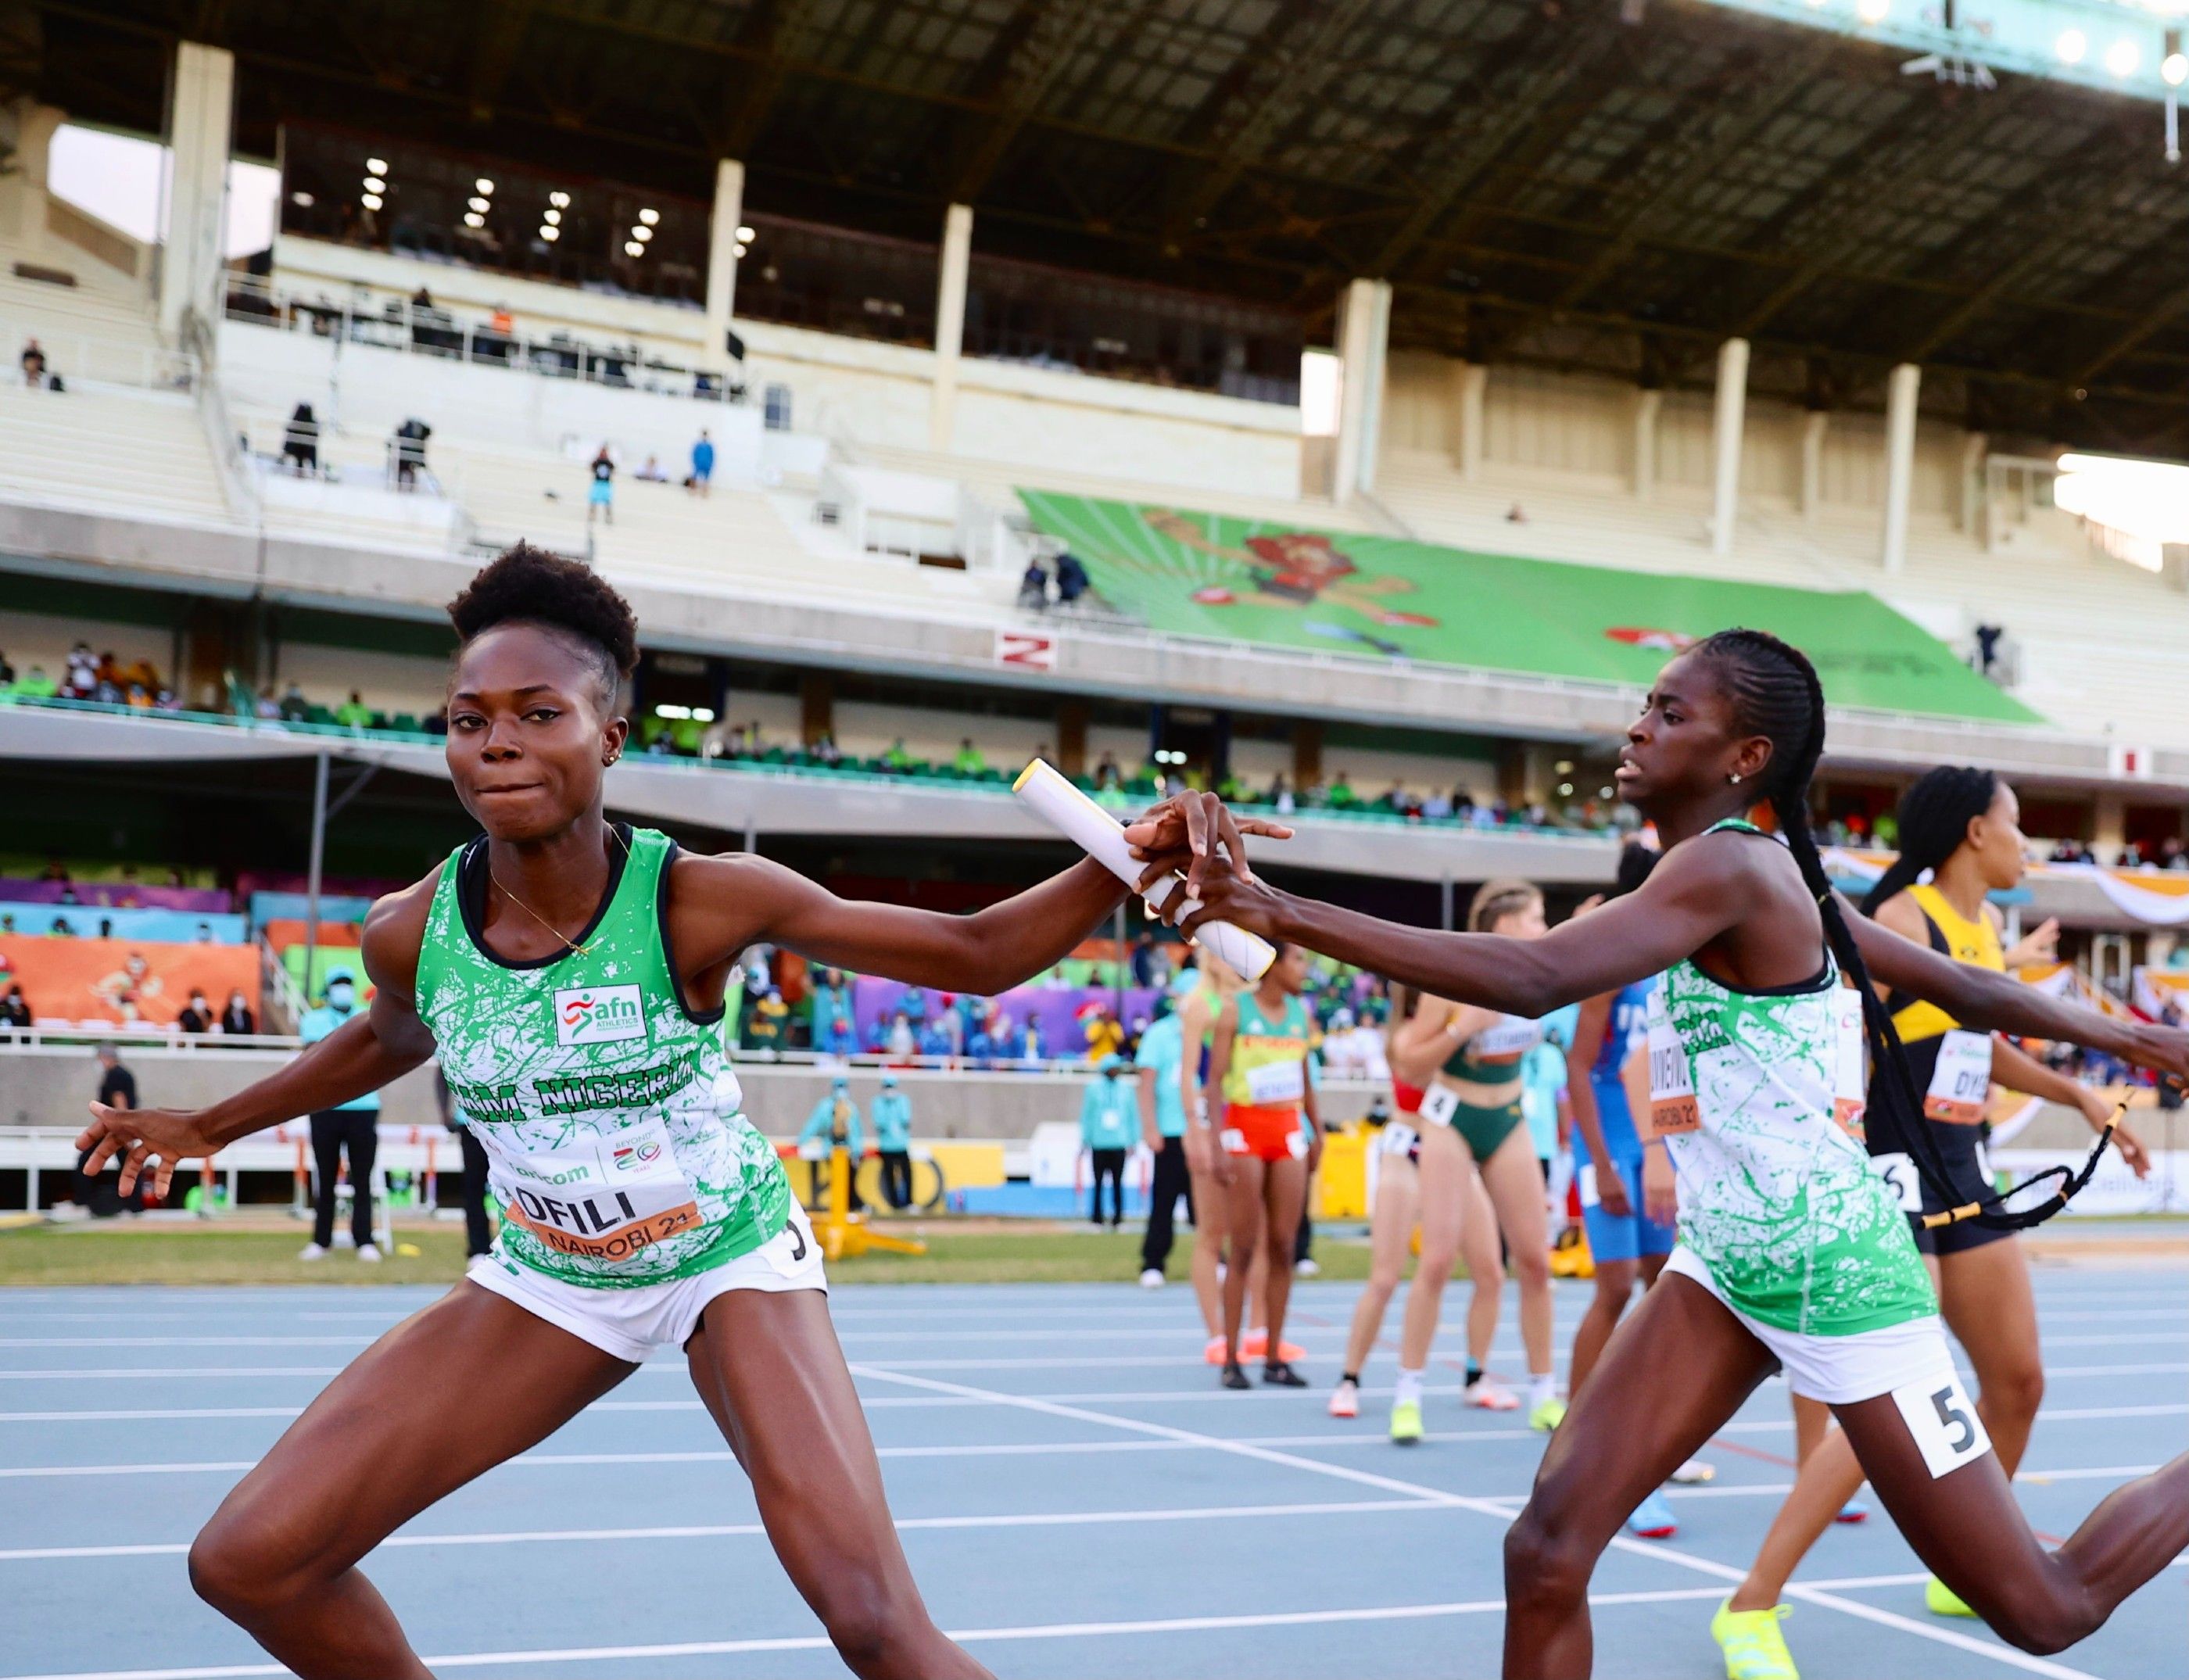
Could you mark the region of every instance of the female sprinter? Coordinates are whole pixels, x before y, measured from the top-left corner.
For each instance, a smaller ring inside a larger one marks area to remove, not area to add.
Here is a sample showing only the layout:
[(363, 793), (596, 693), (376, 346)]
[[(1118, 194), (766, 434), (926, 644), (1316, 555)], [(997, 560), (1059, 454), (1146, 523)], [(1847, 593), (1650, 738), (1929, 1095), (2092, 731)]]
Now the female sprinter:
[[(456, 1104), (485, 1146), (506, 1219), (500, 1241), (448, 1294), (383, 1337), (337, 1377), (229, 1496), (190, 1550), (195, 1587), (297, 1675), (387, 1680), (428, 1672), (357, 1563), (393, 1530), (455, 1489), (546, 1437), (663, 1347), (683, 1349), (696, 1387), (749, 1475), (777, 1553), (850, 1667), (863, 1676), (966, 1676), (985, 1672), (930, 1622), (892, 1528), (873, 1445), (828, 1315), (818, 1252), (769, 1144), (741, 1114), (738, 1083), (718, 1048), (725, 976), (741, 950), (766, 941), (834, 965), (930, 987), (996, 993), (1057, 962), (1111, 913), (1123, 888), (1090, 863), (970, 918), (846, 901), (758, 856), (689, 856), (661, 834), (605, 820), (602, 780), (630, 734), (615, 699), (636, 659), (636, 625), (626, 602), (586, 568), (519, 546), (481, 571), (450, 608), (461, 642), (450, 683), (446, 761), (458, 797), (485, 831), (415, 886), (379, 901), (366, 922), (361, 956), (377, 989), (370, 1008), (273, 1076), (202, 1112), (93, 1110), (87, 1171), (119, 1157), (125, 1187), (151, 1169), (163, 1191), (176, 1164), (297, 1114), (337, 1106), (439, 1055)], [(1164, 848), (1184, 823), (1173, 806), (1141, 828)]]
[(1306, 977), (1306, 951), (1280, 942), (1274, 959), (1257, 986), (1228, 998), (1216, 1021), (1208, 1080), (1225, 1103), (1215, 1174), (1224, 1196), (1231, 1256), (1223, 1285), (1225, 1347), (1220, 1381), (1229, 1389), (1250, 1387), (1242, 1366), (1242, 1334), (1253, 1257), (1259, 1248), (1267, 1254), (1263, 1298), (1266, 1316), (1263, 1383), (1298, 1389), (1308, 1384), (1283, 1355), (1282, 1332), (1293, 1270), (1292, 1258), (1308, 1184), (1320, 1157), (1321, 1132), (1309, 1063), (1311, 1021), (1299, 995)]
[[(1655, 824), (1667, 851), (1643, 888), (1536, 941), (1414, 931), (1276, 891), (1199, 832), (1190, 880), (1204, 918), (1219, 918), (1470, 1004), (1528, 1015), (1663, 973), (1650, 1021), (1653, 1125), (1669, 1136), (1679, 1183), (1681, 1242), (1660, 1278), (1613, 1338), (1547, 1449), (1530, 1502), (1507, 1536), (1506, 1680), (1575, 1680), (1592, 1664), (1587, 1586), (1596, 1559), (1641, 1498), (1722, 1427), (1767, 1374), (1783, 1366), (1793, 1389), (1830, 1404), (1878, 1495), (1920, 1557), (2005, 1639), (2028, 1651), (2056, 1652), (2087, 1635), (2189, 1543), (2189, 1453), (2113, 1492), (2056, 1552), (2033, 1536), (1952, 1366), (1932, 1287), (1893, 1193), (1835, 1116), (1861, 1106), (1859, 1009), (1882, 1061), (1903, 1056), (1869, 978), (1937, 1004), (1969, 1028), (2067, 1039), (2178, 1075), (2189, 1071), (2189, 1037), (2180, 1030), (2110, 1019), (1935, 953), (1850, 911), (1833, 893), (1807, 827), (1808, 785), (1825, 736), (1823, 691), (1807, 658), (1768, 633), (1728, 630), (1702, 641), (1666, 665), (1628, 735), (1618, 775), (1622, 797)], [(1783, 841), (1742, 820), (1759, 800), (1776, 812)]]
[[(1564, 1411), (1555, 1393), (1553, 1352), (1553, 1303), (1544, 1180), (1521, 1109), (1523, 1060), (1545, 1038), (1545, 1024), (1535, 1017), (1426, 997), (1394, 1043), (1404, 1060), (1429, 1049), (1442, 1057), (1421, 1104), (1420, 1195), (1423, 1207), (1462, 1212), (1468, 1178), (1479, 1170), (1519, 1286), (1521, 1331), (1529, 1376), (1528, 1421), (1539, 1431), (1554, 1428)], [(1463, 1222), (1456, 1216), (1435, 1232), (1451, 1242), (1432, 1245), (1432, 1223), (1424, 1219), (1423, 1250), (1406, 1300), (1391, 1435), (1398, 1442), (1420, 1439), (1419, 1392)], [(1524, 880), (1492, 880), (1479, 889), (1469, 909), (1469, 929), (1524, 942), (1546, 932), (1542, 895)], [(1479, 1242), (1468, 1258), (1477, 1294), (1468, 1318), (1470, 1363), (1485, 1355), (1496, 1323), (1501, 1269), (1476, 1270), (1496, 1247), (1482, 1221), (1475, 1220)], [(1504, 1396), (1486, 1381), (1470, 1381), (1468, 1402), (1500, 1409)]]
[[(1894, 1081), (1873, 1075), (1864, 1122), (1872, 1158), (1899, 1193), (1937, 1288), (1945, 1323), (1968, 1354), (1978, 1382), (1977, 1411), (2010, 1481), (2022, 1460), (2044, 1389), (2038, 1323), (2026, 1259), (2012, 1230), (1969, 1222), (1922, 1230), (1920, 1217), (1946, 1205), (1915, 1170), (1907, 1135), (1911, 1126), (1926, 1126), (1951, 1168), (1958, 1202), (1978, 1198), (1992, 1185), (1983, 1141), (1984, 1108), (1994, 1076), (2012, 1089), (2079, 1109), (2096, 1129), (2105, 1127), (2113, 1105), (2003, 1041), (1967, 1031), (1937, 1005), (1897, 993), (1886, 998), (1924, 1107), (1920, 1117), (1907, 1113)], [(1943, 766), (1909, 788), (1898, 807), (1902, 851), (1863, 906), (1881, 925), (1960, 962), (1996, 971), (2050, 955), (2046, 929), (2012, 952), (2002, 953), (1998, 913), (1985, 895), (2016, 885), (2023, 876), (2025, 848), (2015, 792), (1988, 770)], [(1780, 1629), (1780, 1594), (1793, 1570), (1861, 1484), (1864, 1473), (1844, 1435), (1820, 1435), (1745, 1579), (1711, 1622), (1732, 1680), (1796, 1680)], [(1967, 1615), (1969, 1608), (1935, 1576), (1926, 1585), (1926, 1603), (1934, 1614)], [(2141, 1177), (2150, 1170), (2143, 1146), (2124, 1124), (2113, 1134), (2124, 1159)]]

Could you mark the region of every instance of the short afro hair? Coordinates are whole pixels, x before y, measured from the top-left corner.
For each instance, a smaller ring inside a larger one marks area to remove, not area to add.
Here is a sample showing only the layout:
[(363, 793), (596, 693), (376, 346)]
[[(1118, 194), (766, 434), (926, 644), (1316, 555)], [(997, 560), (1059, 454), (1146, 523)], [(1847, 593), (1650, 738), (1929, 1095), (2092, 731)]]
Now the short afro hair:
[(635, 670), (638, 659), (636, 616), (625, 598), (586, 565), (519, 541), (477, 573), (465, 590), (448, 605), (447, 611), (461, 643), (468, 643), (486, 631), (505, 624), (525, 622), (561, 632), (597, 659), (603, 699), (612, 705), (622, 683)]

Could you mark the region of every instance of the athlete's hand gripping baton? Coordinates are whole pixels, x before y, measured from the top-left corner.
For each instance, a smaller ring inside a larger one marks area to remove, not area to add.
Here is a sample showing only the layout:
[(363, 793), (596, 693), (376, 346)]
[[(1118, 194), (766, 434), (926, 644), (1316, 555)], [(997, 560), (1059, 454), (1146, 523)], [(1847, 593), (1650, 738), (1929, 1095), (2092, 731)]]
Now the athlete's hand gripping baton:
[[(1014, 793), (1031, 809), (1129, 886), (1136, 885), (1145, 868), (1133, 856), (1121, 823), (1045, 761), (1038, 758), (1030, 763), (1014, 784)], [(1251, 982), (1258, 981), (1275, 959), (1274, 948), (1259, 936), (1226, 923), (1213, 921), (1202, 925), (1191, 937)], [(1196, 900), (1174, 903), (1185, 890), (1183, 877), (1174, 874), (1168, 884), (1159, 882), (1146, 900), (1152, 911), (1168, 919), (1189, 915), (1198, 907)]]

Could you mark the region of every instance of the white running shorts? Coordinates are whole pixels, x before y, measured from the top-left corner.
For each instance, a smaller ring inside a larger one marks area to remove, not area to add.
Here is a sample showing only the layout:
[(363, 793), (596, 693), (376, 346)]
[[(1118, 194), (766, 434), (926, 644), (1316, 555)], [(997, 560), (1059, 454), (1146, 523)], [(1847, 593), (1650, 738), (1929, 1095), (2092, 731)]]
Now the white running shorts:
[(681, 1349), (695, 1331), (705, 1306), (718, 1295), (738, 1290), (778, 1292), (828, 1288), (821, 1251), (803, 1208), (793, 1202), (785, 1228), (767, 1243), (728, 1263), (695, 1276), (661, 1283), (626, 1287), (591, 1287), (570, 1284), (489, 1254), (472, 1259), (466, 1274), (471, 1281), (616, 1358), (640, 1364), (661, 1349)]
[(1794, 1393), (1825, 1403), (1850, 1403), (1896, 1392), (1915, 1383), (1954, 1381), (1954, 1369), (1939, 1317), (1933, 1315), (1883, 1329), (1835, 1336), (1814, 1335), (1782, 1329), (1757, 1321), (1728, 1303), (1700, 1258), (1684, 1242), (1676, 1245), (1664, 1271), (1686, 1276), (1710, 1292), (1777, 1358)]

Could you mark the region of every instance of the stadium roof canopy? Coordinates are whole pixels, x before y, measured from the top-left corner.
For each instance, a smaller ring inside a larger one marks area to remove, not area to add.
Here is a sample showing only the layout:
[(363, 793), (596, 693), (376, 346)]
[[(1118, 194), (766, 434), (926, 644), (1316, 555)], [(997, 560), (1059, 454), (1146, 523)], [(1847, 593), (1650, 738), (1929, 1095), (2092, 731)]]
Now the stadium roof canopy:
[(2164, 157), (2153, 102), (2003, 67), (1991, 88), (1903, 70), (1909, 48), (1851, 26), (1857, 0), (1824, 0), (1839, 29), (1694, 0), (15, 0), (27, 85), (84, 119), (157, 129), (169, 43), (179, 35), (232, 47), (239, 57), (240, 147), (270, 155), (285, 118), (329, 122), (705, 197), (715, 156), (744, 158), (752, 208), (932, 241), (948, 201), (975, 205), (976, 249), (1290, 305), (1318, 323), (1352, 275), (1394, 282), (1394, 342), (1676, 386), (1706, 384), (1715, 344), (1736, 333), (1755, 343), (1752, 387), (1828, 406), (1874, 404), (1892, 362), (1925, 365), (1925, 408), (1988, 431), (2119, 450), (2189, 454), (2189, 184)]

